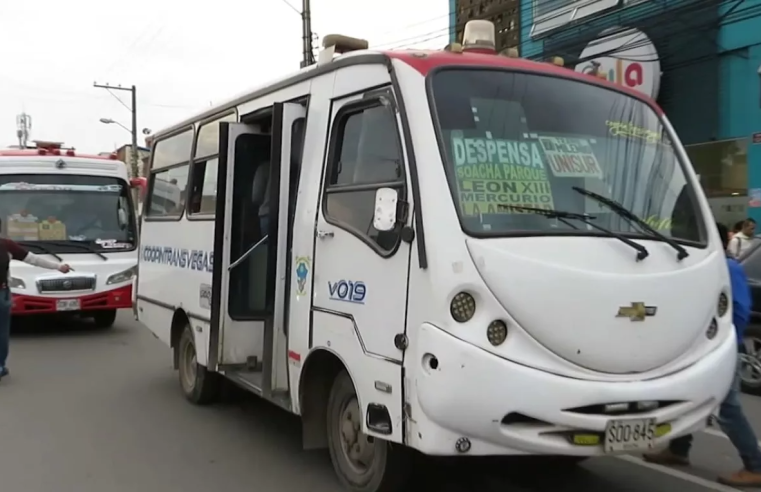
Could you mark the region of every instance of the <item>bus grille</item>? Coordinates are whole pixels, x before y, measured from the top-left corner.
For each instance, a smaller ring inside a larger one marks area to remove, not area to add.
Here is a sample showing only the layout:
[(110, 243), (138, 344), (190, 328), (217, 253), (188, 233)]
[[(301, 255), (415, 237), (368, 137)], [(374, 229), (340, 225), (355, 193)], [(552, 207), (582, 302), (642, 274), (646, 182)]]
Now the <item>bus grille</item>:
[(91, 291), (95, 289), (96, 278), (91, 277), (71, 277), (67, 278), (51, 279), (38, 280), (38, 288), (40, 293), (78, 291)]

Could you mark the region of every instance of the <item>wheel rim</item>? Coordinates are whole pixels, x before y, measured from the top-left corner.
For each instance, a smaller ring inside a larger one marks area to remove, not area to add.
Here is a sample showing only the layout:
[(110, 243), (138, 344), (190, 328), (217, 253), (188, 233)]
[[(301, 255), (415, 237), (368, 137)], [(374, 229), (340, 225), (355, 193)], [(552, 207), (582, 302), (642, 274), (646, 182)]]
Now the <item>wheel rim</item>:
[(358, 401), (355, 397), (347, 401), (343, 407), (340, 416), (340, 421), (339, 431), (342, 451), (344, 459), (355, 473), (360, 476), (369, 473), (375, 456), (376, 446), (376, 442), (372, 437), (362, 433), (362, 427), (361, 414)]
[(761, 339), (747, 335), (743, 340), (743, 344), (745, 349), (745, 353), (739, 355), (741, 365), (740, 370), (741, 381), (748, 386), (757, 387), (761, 387)]
[(180, 355), (181, 381), (184, 388), (187, 392), (191, 392), (194, 390), (197, 373), (197, 360), (195, 348), (193, 342), (187, 339), (181, 350)]

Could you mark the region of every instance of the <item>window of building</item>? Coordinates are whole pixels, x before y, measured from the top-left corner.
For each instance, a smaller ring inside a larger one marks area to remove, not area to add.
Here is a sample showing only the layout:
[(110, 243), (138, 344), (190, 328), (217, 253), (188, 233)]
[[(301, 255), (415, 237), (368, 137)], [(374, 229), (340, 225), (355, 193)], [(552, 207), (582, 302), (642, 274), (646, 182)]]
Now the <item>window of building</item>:
[(533, 4), (533, 24), (531, 34), (534, 37), (540, 36), (565, 25), (619, 5), (619, 0), (532, 0)]
[(708, 198), (715, 219), (731, 228), (733, 224), (747, 217), (748, 195), (748, 139), (735, 139), (687, 146), (686, 149), (696, 173), (700, 176), (701, 185)]
[(336, 119), (325, 193), (325, 215), (327, 220), (345, 228), (382, 251), (392, 251), (398, 242), (399, 231), (382, 233), (374, 229), (373, 222), (376, 190), (382, 187), (395, 188), (402, 199), (405, 191), (403, 157), (394, 114), (389, 108), (379, 103), (369, 107), (365, 104), (363, 108), (347, 107)]
[(150, 187), (149, 204), (147, 215), (149, 217), (180, 217), (185, 206), (185, 196), (188, 179), (188, 175), (189, 169), (187, 164), (154, 173)]

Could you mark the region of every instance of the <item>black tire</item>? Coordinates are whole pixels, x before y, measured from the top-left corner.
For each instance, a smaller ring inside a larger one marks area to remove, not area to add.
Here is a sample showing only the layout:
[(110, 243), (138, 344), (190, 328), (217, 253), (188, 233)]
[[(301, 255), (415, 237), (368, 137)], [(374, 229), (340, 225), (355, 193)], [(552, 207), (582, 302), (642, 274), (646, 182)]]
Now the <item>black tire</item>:
[(562, 471), (570, 471), (575, 469), (580, 464), (589, 459), (589, 457), (583, 456), (553, 455), (543, 458), (545, 464), (554, 469), (558, 469)]
[(96, 327), (100, 329), (106, 329), (111, 327), (114, 325), (117, 315), (117, 311), (114, 309), (110, 310), (96, 311), (93, 315), (93, 321)]
[[(754, 346), (758, 351), (755, 356), (746, 352), (746, 350), (741, 351), (739, 356), (741, 364), (740, 368), (741, 382), (741, 389), (743, 393), (754, 395), (761, 396), (761, 325), (750, 325), (746, 330), (744, 334), (744, 345), (747, 350), (748, 345)], [(750, 339), (756, 340), (756, 343), (749, 343)], [(757, 368), (755, 370), (750, 370), (751, 365)]]
[(196, 362), (196, 348), (193, 333), (189, 323), (184, 329), (179, 341), (175, 348), (179, 371), (179, 378), (180, 386), (186, 398), (193, 403), (199, 405), (205, 405), (215, 402), (220, 394), (221, 380), (219, 374), (207, 371), (207, 369)]
[(328, 445), (333, 466), (339, 479), (347, 489), (356, 492), (389, 492), (403, 490), (411, 475), (410, 458), (410, 450), (403, 446), (367, 436), (356, 430), (356, 421), (352, 419), (355, 424), (352, 438), (356, 436), (358, 444), (362, 439), (374, 450), (369, 464), (361, 469), (352, 461), (344, 447), (343, 431), (345, 422), (351, 422), (344, 417), (351, 412), (351, 408), (356, 408), (360, 431), (363, 416), (357, 405), (356, 392), (350, 377), (346, 371), (341, 371), (334, 381), (328, 401), (327, 414)]

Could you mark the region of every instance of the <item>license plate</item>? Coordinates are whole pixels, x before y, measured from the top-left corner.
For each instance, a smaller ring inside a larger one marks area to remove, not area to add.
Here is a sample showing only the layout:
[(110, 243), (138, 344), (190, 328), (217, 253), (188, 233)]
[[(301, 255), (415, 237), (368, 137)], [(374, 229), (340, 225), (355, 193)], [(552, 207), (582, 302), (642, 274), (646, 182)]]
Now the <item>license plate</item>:
[(62, 299), (56, 301), (56, 307), (57, 311), (75, 311), (81, 309), (80, 300), (78, 299)]
[(606, 453), (631, 452), (644, 451), (650, 449), (654, 446), (654, 440), (656, 429), (655, 419), (628, 419), (624, 420), (611, 420), (608, 424), (606, 428), (604, 444), (604, 449)]

